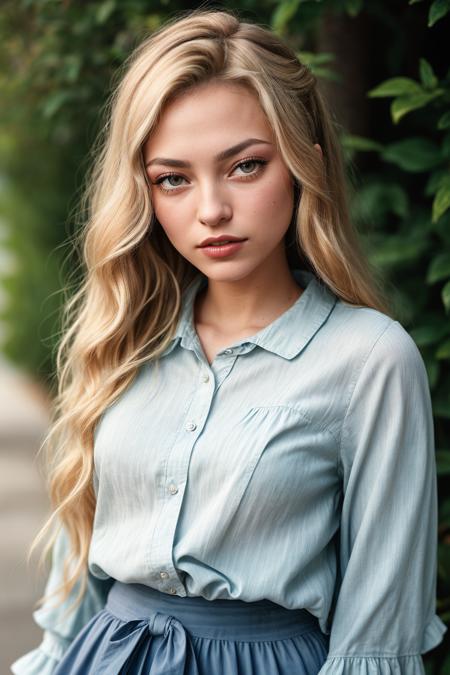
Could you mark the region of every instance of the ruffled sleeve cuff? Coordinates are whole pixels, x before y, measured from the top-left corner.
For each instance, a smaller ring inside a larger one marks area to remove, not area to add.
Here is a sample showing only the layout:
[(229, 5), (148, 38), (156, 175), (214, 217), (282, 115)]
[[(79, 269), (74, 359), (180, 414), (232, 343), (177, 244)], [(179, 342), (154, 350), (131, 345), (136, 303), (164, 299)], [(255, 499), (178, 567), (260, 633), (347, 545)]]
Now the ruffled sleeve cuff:
[(15, 675), (51, 675), (71, 642), (63, 638), (58, 637), (49, 631), (44, 631), (43, 639), (39, 647), (29, 652), (22, 656), (11, 665), (11, 672)]
[(424, 667), (422, 659), (420, 655), (408, 655), (399, 657), (353, 656), (342, 656), (328, 657), (326, 661), (317, 675), (425, 675)]
[(447, 627), (436, 613), (425, 627), (421, 646), (418, 653), (398, 656), (379, 655), (346, 655), (330, 654), (317, 675), (425, 675), (424, 665), (421, 655), (431, 650), (441, 642)]
[(444, 622), (440, 618), (437, 614), (434, 614), (429, 622), (426, 624), (420, 650), (420, 653), (425, 653), (431, 650), (442, 642), (444, 634), (448, 628)]

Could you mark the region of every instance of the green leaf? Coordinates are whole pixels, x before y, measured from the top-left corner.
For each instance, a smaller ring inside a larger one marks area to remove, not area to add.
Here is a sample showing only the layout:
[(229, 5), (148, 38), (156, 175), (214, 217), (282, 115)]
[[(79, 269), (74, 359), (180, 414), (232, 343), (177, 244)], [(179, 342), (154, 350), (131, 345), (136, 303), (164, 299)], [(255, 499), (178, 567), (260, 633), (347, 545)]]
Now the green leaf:
[(79, 54), (69, 54), (63, 63), (62, 72), (65, 76), (65, 80), (70, 83), (74, 83), (79, 77), (82, 65), (82, 56)]
[(450, 310), (450, 281), (448, 281), (444, 286), (441, 292), (441, 296), (443, 301), (444, 306), (447, 312), (449, 312)]
[(363, 4), (362, 0), (346, 0), (345, 5), (346, 10), (349, 16), (354, 17), (358, 15), (362, 9)]
[(311, 66), (311, 70), (316, 77), (321, 79), (333, 81), (338, 83), (342, 83), (342, 75), (331, 69), (318, 66)]
[(394, 143), (385, 147), (381, 154), (383, 159), (398, 166), (407, 172), (418, 173), (429, 170), (439, 165), (442, 161), (439, 147), (434, 143), (426, 138), (414, 137)]
[(436, 282), (450, 277), (450, 253), (444, 252), (439, 254), (434, 258), (432, 260), (429, 266), (426, 277), (426, 281), (428, 284), (432, 284)]
[(450, 210), (447, 210), (434, 224), (430, 219), (430, 227), (433, 232), (436, 233), (439, 238), (439, 246), (442, 247), (438, 250), (449, 251), (450, 249)]
[(433, 196), (437, 192), (441, 185), (443, 180), (448, 176), (448, 168), (441, 168), (431, 172), (431, 173), (425, 187), (424, 194), (429, 197)]
[(416, 233), (409, 236), (403, 235), (386, 235), (378, 242), (374, 249), (371, 257), (374, 264), (384, 268), (397, 267), (406, 264), (410, 264), (418, 260), (428, 247), (428, 242), (424, 233)]
[(428, 27), (432, 27), (435, 23), (446, 15), (450, 10), (450, 0), (435, 0), (432, 4), (429, 10), (428, 21)]
[(422, 1), (423, 0), (409, 0), (409, 5), (417, 4), (418, 3)]
[(341, 142), (344, 147), (351, 150), (360, 151), (380, 151), (383, 149), (383, 145), (378, 142), (371, 139), (355, 135), (348, 134), (344, 134), (341, 138)]
[(318, 78), (339, 82), (342, 80), (342, 76), (331, 68), (326, 67), (335, 60), (335, 55), (332, 53), (324, 52), (317, 54), (306, 51), (297, 52), (297, 57), (301, 63), (310, 68), (311, 72)]
[(403, 77), (397, 77), (386, 80), (367, 93), (368, 97), (384, 97), (410, 95), (423, 93), (423, 90), (419, 83), (409, 78)]
[(438, 475), (450, 475), (450, 452), (447, 450), (436, 450), (435, 454), (436, 458), (436, 462), (437, 472)]
[(335, 54), (328, 52), (323, 52), (317, 53), (306, 51), (299, 51), (297, 54), (298, 59), (305, 65), (310, 66), (329, 64), (335, 60)]
[(371, 222), (375, 228), (378, 226), (384, 229), (386, 223), (390, 218), (390, 214), (394, 214), (404, 220), (409, 214), (410, 209), (408, 195), (405, 189), (401, 186), (393, 182), (380, 182), (372, 180), (366, 184), (362, 184), (354, 196), (351, 203), (352, 215), (356, 221), (364, 223)]
[(409, 331), (418, 347), (424, 347), (435, 344), (440, 341), (444, 337), (449, 334), (450, 328), (445, 324), (448, 323), (441, 320), (440, 321), (436, 321), (419, 326)]
[(437, 359), (450, 359), (450, 339), (449, 339), (445, 341), (439, 346), (439, 347), (435, 355)]
[(450, 128), (450, 111), (446, 111), (440, 118), (437, 125), (438, 129), (443, 130)]
[(435, 223), (447, 210), (450, 206), (450, 176), (448, 173), (441, 181), (440, 186), (435, 195), (432, 206), (432, 222)]
[(423, 85), (426, 89), (432, 89), (437, 88), (438, 80), (429, 62), (424, 58), (420, 58), (420, 65), (419, 69), (421, 81)]
[(42, 113), (45, 118), (51, 118), (61, 109), (64, 104), (73, 98), (73, 92), (69, 91), (59, 90), (51, 94), (44, 100), (42, 108)]
[(297, 11), (301, 0), (284, 0), (279, 4), (272, 17), (271, 24), (274, 31), (278, 33), (283, 33), (288, 22), (293, 18)]
[(437, 98), (443, 94), (443, 90), (438, 90), (434, 92), (421, 92), (416, 94), (400, 96), (393, 101), (391, 105), (391, 116), (394, 123), (398, 123), (399, 120), (410, 111), (423, 107), (431, 101)]
[(100, 4), (97, 8), (96, 13), (96, 20), (98, 24), (104, 24), (109, 18), (116, 9), (116, 0), (106, 0)]

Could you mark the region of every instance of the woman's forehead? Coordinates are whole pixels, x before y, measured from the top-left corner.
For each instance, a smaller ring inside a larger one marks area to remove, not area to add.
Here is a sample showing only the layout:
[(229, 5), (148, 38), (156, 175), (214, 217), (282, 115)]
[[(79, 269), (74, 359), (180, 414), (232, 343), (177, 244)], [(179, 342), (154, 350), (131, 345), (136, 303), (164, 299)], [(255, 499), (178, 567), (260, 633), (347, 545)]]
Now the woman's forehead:
[(272, 130), (256, 94), (244, 86), (233, 83), (215, 83), (215, 82), (187, 91), (169, 103), (162, 112), (159, 122), (146, 143), (147, 160), (152, 155), (157, 155), (161, 153), (190, 151), (202, 147), (210, 149), (210, 154), (214, 154), (247, 138), (259, 138), (272, 143)]

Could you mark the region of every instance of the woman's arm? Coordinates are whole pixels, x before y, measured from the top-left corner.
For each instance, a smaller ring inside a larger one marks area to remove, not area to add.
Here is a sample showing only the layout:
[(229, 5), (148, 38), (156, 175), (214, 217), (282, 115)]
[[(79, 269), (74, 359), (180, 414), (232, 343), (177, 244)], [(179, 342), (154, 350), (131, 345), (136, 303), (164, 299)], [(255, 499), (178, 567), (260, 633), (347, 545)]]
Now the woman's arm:
[(358, 374), (342, 426), (340, 460), (344, 493), (340, 533), (340, 584), (331, 627), (329, 655), (318, 675), (424, 675), (422, 655), (440, 643), (447, 628), (435, 612), (437, 564), (437, 489), (432, 411), (427, 376), (421, 355), (411, 337), (398, 322), (392, 321), (378, 339)]
[[(34, 620), (44, 631), (42, 642), (38, 647), (22, 656), (11, 665), (11, 670), (14, 675), (51, 675), (66, 650), (81, 628), (105, 605), (106, 597), (113, 580), (109, 578), (105, 580), (98, 579), (89, 572), (86, 592), (81, 602), (74, 611), (64, 615), (76, 596), (80, 585), (76, 584), (69, 596), (63, 603), (56, 607), (56, 597), (51, 598), (41, 607), (33, 613)], [(46, 587), (45, 594), (50, 593), (62, 582), (63, 568), (63, 563), (68, 553), (68, 538), (64, 529), (61, 529), (52, 551), (52, 565)]]

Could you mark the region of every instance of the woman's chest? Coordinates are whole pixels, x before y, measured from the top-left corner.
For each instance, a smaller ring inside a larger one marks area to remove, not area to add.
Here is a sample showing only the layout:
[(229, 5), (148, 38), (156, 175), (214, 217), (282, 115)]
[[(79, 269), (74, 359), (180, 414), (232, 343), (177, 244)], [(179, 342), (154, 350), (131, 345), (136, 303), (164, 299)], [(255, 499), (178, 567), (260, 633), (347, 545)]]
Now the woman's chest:
[(289, 483), (293, 489), (314, 490), (318, 481), (336, 481), (337, 443), (330, 413), (333, 403), (319, 382), (288, 368), (284, 370), (282, 360), (253, 358), (262, 354), (225, 355), (217, 360), (214, 368), (197, 360), (191, 352), (183, 359), (162, 360), (157, 369), (144, 368), (129, 388), (103, 416), (96, 431), (95, 464), (99, 479), (105, 483), (113, 474), (115, 486), (120, 480), (159, 491), (168, 490), (191, 484), (198, 494), (213, 494), (230, 508), (237, 504), (246, 490), (265, 491), (269, 480), (273, 486)]

